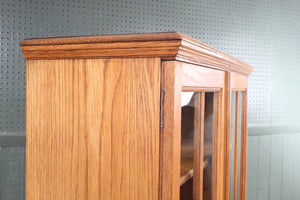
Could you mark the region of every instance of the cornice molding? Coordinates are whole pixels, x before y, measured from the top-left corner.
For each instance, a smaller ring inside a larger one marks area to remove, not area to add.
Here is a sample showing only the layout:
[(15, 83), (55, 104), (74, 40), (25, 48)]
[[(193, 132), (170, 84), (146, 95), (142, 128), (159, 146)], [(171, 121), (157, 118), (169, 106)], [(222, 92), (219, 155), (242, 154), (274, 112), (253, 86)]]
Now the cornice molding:
[(226, 71), (231, 71), (248, 75), (252, 72), (253, 68), (249, 65), (233, 57), (178, 32), (163, 32), (161, 33), (152, 33), (138, 34), (120, 35), (86, 36), (46, 38), (32, 39), (26, 39), (20, 42), (20, 45), (26, 60), (39, 59), (74, 59), (95, 58), (138, 57), (159, 57), (163, 60), (176, 60), (203, 66)]

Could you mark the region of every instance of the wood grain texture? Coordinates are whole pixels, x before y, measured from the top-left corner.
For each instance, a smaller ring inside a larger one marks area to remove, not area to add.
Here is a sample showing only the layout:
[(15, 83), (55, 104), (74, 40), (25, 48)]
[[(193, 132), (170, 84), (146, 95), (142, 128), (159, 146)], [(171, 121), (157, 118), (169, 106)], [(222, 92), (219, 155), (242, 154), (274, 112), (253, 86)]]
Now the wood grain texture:
[[(94, 36), (70, 37), (52, 38), (30, 39), (26, 39), (20, 42), (21, 48), (26, 59), (82, 58), (100, 58), (123, 57), (159, 57), (165, 60), (176, 60), (226, 71), (231, 71), (241, 73), (246, 75), (250, 74), (253, 69), (251, 66), (237, 59), (189, 37), (177, 32), (168, 32), (164, 33), (154, 33), (140, 34), (118, 35)], [(57, 46), (60, 48), (55, 48)]]
[(224, 136), (224, 146), (225, 150), (224, 161), (224, 195), (223, 199), (229, 199), (230, 197), (230, 170), (231, 160), (230, 156), (231, 142), (231, 87), (230, 89), (231, 81), (231, 73), (227, 72), (226, 73), (224, 83), (224, 100), (223, 98), (224, 104), (224, 120), (223, 124)]
[(194, 171), (193, 176), (194, 174), (193, 181), (193, 199), (196, 200), (202, 200), (203, 198), (203, 191), (204, 169), (204, 126), (205, 114), (204, 116), (205, 108), (205, 94), (206, 93), (202, 92), (200, 93), (196, 93), (194, 103), (195, 107), (194, 122), (194, 162), (193, 167)]
[(68, 59), (91, 58), (117, 58), (121, 57), (125, 58), (142, 57), (158, 57), (169, 56), (169, 54), (176, 54), (178, 48), (174, 47), (165, 47), (160, 47), (140, 48), (136, 47), (132, 48), (114, 49), (101, 49), (103, 48), (95, 49), (91, 49), (59, 50), (35, 50), (37, 51), (31, 50), (25, 50), (22, 48), (23, 53), (26, 59)]
[(162, 88), (165, 94), (164, 97), (163, 111), (164, 125), (162, 129), (161, 144), (161, 153), (160, 157), (161, 163), (161, 173), (160, 177), (161, 183), (160, 200), (179, 200), (180, 196), (180, 180), (181, 138), (181, 87), (182, 89), (181, 80), (181, 66), (176, 63), (178, 62), (171, 61), (166, 62), (162, 62)]
[[(252, 72), (252, 67), (228, 55), (177, 32), (160, 33), (54, 38), (26, 39), (19, 44), (27, 61), (27, 93), (26, 118), (27, 138), (26, 195), (27, 199), (125, 199), (143, 199), (178, 200), (180, 196), (180, 179), (181, 155), (181, 91), (208, 92), (214, 92), (213, 131), (213, 160), (208, 162), (206, 172), (202, 172), (204, 167), (203, 155), (205, 146), (201, 138), (203, 134), (195, 137), (195, 161), (192, 165), (194, 176), (198, 177), (188, 183), (184, 191), (190, 191), (188, 187), (194, 184), (194, 200), (209, 197), (213, 200), (225, 200), (229, 193), (229, 166), (230, 156), (229, 152), (230, 138), (230, 96), (232, 91), (242, 91), (247, 94), (248, 76)], [(242, 146), (240, 199), (245, 200), (246, 194), (247, 106), (247, 97), (243, 102), (242, 125)], [(206, 173), (212, 189), (205, 195), (201, 186)], [(202, 119), (196, 118), (195, 124), (200, 124)], [(237, 191), (237, 181), (235, 181), (235, 191)]]
[[(234, 135), (235, 139), (234, 144), (234, 166), (233, 195), (233, 199), (245, 200), (247, 196), (246, 192), (247, 190), (247, 142), (248, 132), (247, 117), (248, 109), (247, 105), (248, 97), (247, 99), (248, 91), (248, 77), (242, 74), (230, 72), (228, 75), (228, 97), (226, 98), (228, 102), (226, 111), (227, 119), (227, 141), (227, 145), (230, 144), (230, 129), (231, 119), (230, 115), (231, 105), (231, 95), (233, 91), (235, 94), (235, 109)], [(227, 180), (226, 195), (229, 199), (229, 185), (230, 177), (229, 179), (230, 171), (230, 150), (228, 145), (227, 147), (227, 170), (226, 168), (227, 176)], [(239, 116), (241, 121), (241, 138), (238, 138), (239, 124)], [(240, 159), (238, 157), (239, 153), (237, 147), (241, 146)], [(239, 109), (242, 109), (240, 117), (239, 115)], [(242, 95), (242, 101), (240, 101), (239, 96)], [(238, 170), (238, 163), (240, 166), (240, 173)], [(241, 178), (238, 181), (238, 172)], [(238, 107), (241, 105), (241, 108)], [(240, 160), (240, 163), (237, 161)]]
[[(181, 159), (182, 163), (183, 162), (181, 166), (181, 170), (180, 173), (181, 171), (180, 180), (180, 186), (181, 186), (187, 182), (191, 179), (193, 179), (194, 173), (193, 164), (193, 160), (191, 159)], [(208, 160), (204, 160), (203, 165), (204, 170), (208, 165)]]
[(48, 38), (39, 38), (25, 39), (19, 43), (22, 46), (47, 45), (54, 45), (77, 44), (88, 44), (103, 43), (122, 42), (126, 42), (130, 41), (135, 42), (154, 41), (175, 40), (183, 38), (190, 39), (189, 37), (177, 32), (161, 32), (157, 33), (153, 33), (131, 34), (125, 34), (107, 35), (85, 36), (58, 37)]
[(239, 92), (236, 92), (235, 95), (235, 117), (234, 140), (234, 173), (233, 196), (233, 200), (237, 200), (238, 199), (237, 192), (239, 186), (238, 185), (238, 145), (239, 137), (238, 139), (239, 123), (239, 110), (240, 106), (239, 106), (241, 102), (239, 102)]
[(226, 182), (225, 175), (225, 164), (224, 162), (226, 153), (225, 148), (225, 138), (224, 123), (225, 119), (224, 110), (224, 106), (225, 102), (224, 97), (224, 86), (225, 88), (224, 84), (221, 91), (214, 93), (214, 129), (213, 150), (214, 154), (213, 161), (213, 173), (212, 181), (213, 185), (212, 190), (212, 200), (217, 200), (226, 198), (225, 197), (224, 193), (225, 191), (225, 186)]
[(224, 86), (225, 72), (223, 71), (216, 70), (203, 67), (201, 67), (189, 64), (178, 62), (182, 67), (182, 85), (185, 87), (190, 87), (195, 89), (196, 91), (196, 88), (210, 88), (221, 88)]
[(246, 91), (244, 92), (242, 92), (242, 105), (241, 110), (242, 108), (241, 117), (241, 152), (240, 175), (240, 195), (239, 199), (242, 200), (246, 200), (247, 184), (247, 151), (248, 125), (247, 121), (248, 117), (247, 102), (248, 96), (248, 92)]
[(243, 75), (238, 73), (231, 73), (231, 82), (230, 80), (231, 85), (231, 89), (236, 91), (240, 91), (245, 90), (248, 88), (248, 76)]
[[(187, 139), (181, 138), (181, 159), (180, 178), (180, 185), (184, 184), (187, 181), (192, 178), (193, 178), (194, 174), (194, 169), (193, 165), (194, 161), (194, 144), (194, 140), (192, 139)], [(206, 143), (204, 143), (204, 150), (203, 148), (204, 155), (202, 156), (207, 157), (208, 157), (212, 155), (212, 144)], [(208, 166), (208, 160), (204, 160), (203, 167), (204, 168)]]
[[(227, 176), (225, 163), (226, 149), (226, 138), (224, 129), (228, 126), (225, 123), (225, 102), (227, 101), (225, 98), (225, 94), (227, 91), (225, 87), (229, 88), (228, 81), (228, 74), (222, 71), (202, 67), (198, 67), (188, 64), (184, 63), (180, 63), (183, 72), (181, 77), (182, 83), (182, 87), (183, 91), (196, 92), (214, 92), (214, 100), (212, 108), (213, 112), (213, 127), (211, 127), (214, 136), (213, 143), (213, 162), (211, 169), (209, 169), (211, 174), (210, 179), (212, 185), (210, 193), (206, 193), (207, 198), (216, 199), (225, 199), (225, 195), (226, 179)], [(194, 184), (196, 185), (200, 182), (195, 180)], [(193, 173), (195, 177), (195, 170)]]
[(80, 199), (84, 200), (91, 199), (120, 199), (124, 200), (157, 199), (159, 187), (159, 142), (160, 60), (153, 58), (142, 58), (138, 59), (101, 59), (51, 60), (27, 60), (27, 74), (26, 135), (27, 139), (26, 166), (26, 199), (30, 200), (39, 199), (62, 199), (67, 200)]

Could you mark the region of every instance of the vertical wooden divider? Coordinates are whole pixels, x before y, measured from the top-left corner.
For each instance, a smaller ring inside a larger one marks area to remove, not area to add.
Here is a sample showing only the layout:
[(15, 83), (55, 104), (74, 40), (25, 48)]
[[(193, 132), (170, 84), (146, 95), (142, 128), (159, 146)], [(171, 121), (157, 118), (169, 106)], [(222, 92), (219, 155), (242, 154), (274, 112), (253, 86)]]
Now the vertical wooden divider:
[(223, 118), (222, 111), (222, 101), (223, 93), (221, 89), (220, 91), (216, 92), (214, 92), (214, 98), (213, 107), (214, 111), (213, 113), (214, 117), (213, 122), (214, 120), (213, 135), (213, 167), (212, 172), (213, 170), (212, 185), (212, 200), (218, 200), (223, 196), (219, 193), (222, 192), (221, 188), (223, 184), (221, 183), (222, 179), (218, 178), (223, 176), (223, 173), (222, 175), (224, 169), (222, 161), (223, 155), (222, 157), (223, 149), (223, 140), (221, 136), (223, 134), (222, 129), (222, 116)]
[(201, 93), (196, 93), (195, 100), (194, 128), (194, 161), (193, 168), (194, 172), (193, 179), (193, 199), (196, 200), (202, 200), (203, 198), (203, 176), (204, 170), (203, 172), (204, 166), (204, 126), (205, 98), (205, 92), (199, 92)]
[(182, 89), (181, 80), (181, 66), (176, 64), (176, 62), (172, 61), (167, 62), (162, 62), (162, 83), (161, 87), (163, 91), (164, 96), (163, 107), (163, 113), (162, 115), (163, 119), (163, 123), (161, 127), (161, 131), (160, 170), (160, 185), (159, 200), (179, 200), (180, 196), (180, 180), (181, 138), (181, 93)]
[(241, 130), (241, 165), (240, 170), (241, 168), (240, 177), (240, 199), (241, 199), (245, 200), (246, 198), (247, 177), (247, 146), (248, 128), (247, 119), (248, 115), (247, 106), (247, 97), (248, 95), (247, 90), (242, 93), (242, 103)]
[(225, 84), (224, 95), (224, 122), (224, 134), (225, 138), (224, 142), (225, 146), (225, 156), (224, 161), (225, 165), (224, 170), (225, 189), (224, 190), (225, 194), (223, 195), (223, 199), (225, 200), (229, 200), (230, 186), (230, 156), (231, 136), (231, 86), (230, 88), (231, 82), (231, 73), (227, 72), (225, 76), (225, 81), (224, 86)]
[(235, 139), (234, 146), (235, 144), (234, 151), (234, 179), (233, 200), (237, 200), (237, 187), (238, 187), (237, 183), (238, 173), (238, 132), (239, 114), (239, 92), (236, 92), (236, 96), (235, 103), (236, 101), (235, 108)]

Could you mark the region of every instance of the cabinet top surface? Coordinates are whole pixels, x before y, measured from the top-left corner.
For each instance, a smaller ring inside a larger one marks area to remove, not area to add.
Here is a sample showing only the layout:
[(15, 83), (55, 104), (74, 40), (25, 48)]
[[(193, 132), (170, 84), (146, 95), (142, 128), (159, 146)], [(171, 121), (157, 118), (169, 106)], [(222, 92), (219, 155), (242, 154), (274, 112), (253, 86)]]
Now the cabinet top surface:
[(231, 71), (249, 75), (253, 69), (251, 66), (237, 59), (211, 47), (202, 43), (197, 40), (177, 32), (163, 32), (159, 33), (128, 34), (120, 35), (109, 35), (87, 36), (44, 38), (25, 39), (19, 43), (26, 59), (26, 60), (35, 59), (66, 59), (89, 58), (142, 57), (159, 57), (163, 60), (176, 60), (203, 66), (226, 71)]
[(180, 39), (194, 40), (195, 42), (199, 42), (198, 41), (178, 32), (160, 32), (156, 33), (150, 33), (128, 34), (106, 35), (84, 36), (77, 36), (63, 37), (41, 38), (35, 38), (25, 39), (19, 43), (21, 46), (40, 45), (53, 45), (74, 44), (84, 44), (99, 43), (122, 42), (130, 42), (153, 41), (176, 40), (182, 40)]

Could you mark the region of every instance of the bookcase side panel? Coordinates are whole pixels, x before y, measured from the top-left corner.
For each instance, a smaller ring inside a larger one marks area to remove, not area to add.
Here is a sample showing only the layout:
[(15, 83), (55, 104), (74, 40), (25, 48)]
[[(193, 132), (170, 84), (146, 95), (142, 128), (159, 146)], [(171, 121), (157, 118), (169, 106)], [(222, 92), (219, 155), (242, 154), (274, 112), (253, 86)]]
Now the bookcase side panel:
[(71, 59), (49, 60), (27, 60), (26, 135), (26, 199), (30, 200), (39, 199), (120, 199), (158, 199), (159, 177), (159, 133), (160, 99), (160, 58), (121, 58), (119, 59)]

